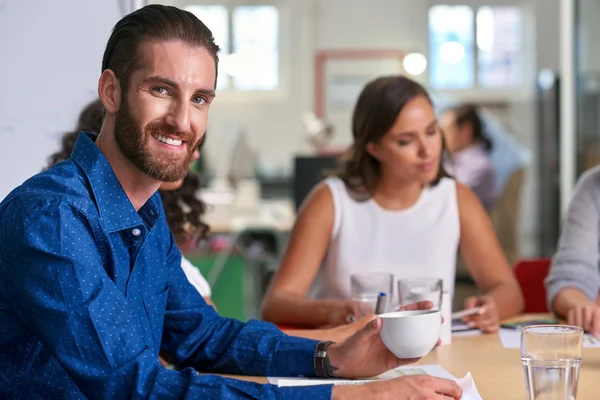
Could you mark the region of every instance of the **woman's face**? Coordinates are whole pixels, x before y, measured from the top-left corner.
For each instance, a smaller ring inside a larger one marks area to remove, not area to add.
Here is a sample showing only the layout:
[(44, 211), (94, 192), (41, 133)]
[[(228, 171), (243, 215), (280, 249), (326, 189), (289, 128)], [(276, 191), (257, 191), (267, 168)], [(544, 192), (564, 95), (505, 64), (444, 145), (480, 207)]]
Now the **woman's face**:
[(366, 148), (372, 156), (380, 161), (382, 176), (389, 176), (407, 183), (413, 182), (426, 183), (433, 181), (437, 177), (442, 153), (442, 135), (432, 105), (425, 96), (417, 96), (406, 104), (397, 117), (395, 122), (390, 131), (386, 133), (378, 143), (369, 143)]

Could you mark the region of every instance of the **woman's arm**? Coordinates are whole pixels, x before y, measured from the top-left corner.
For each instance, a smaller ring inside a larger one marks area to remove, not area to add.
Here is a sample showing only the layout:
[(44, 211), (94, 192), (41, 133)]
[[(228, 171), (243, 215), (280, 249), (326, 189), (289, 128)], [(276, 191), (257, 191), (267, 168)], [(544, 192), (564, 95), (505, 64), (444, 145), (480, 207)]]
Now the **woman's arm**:
[(486, 331), (494, 331), (498, 329), (499, 320), (518, 314), (523, 311), (524, 303), (523, 298), (519, 285), (505, 256), (502, 251), (492, 227), (489, 217), (473, 192), (464, 185), (457, 183), (457, 193), (461, 233), (460, 246), (460, 251), (477, 286), (484, 296), (467, 299), (465, 303), (466, 308), (481, 306), (482, 310), (479, 315), (474, 316), (468, 320)]
[(279, 324), (307, 327), (314, 327), (328, 325), (338, 325), (347, 323), (346, 316), (352, 313), (352, 303), (347, 301), (313, 300), (305, 297), (315, 278), (328, 247), (334, 223), (334, 207), (333, 196), (329, 188), (325, 183), (321, 183), (311, 193), (300, 209), (298, 217), (292, 231), (291, 236), (280, 265), (272, 280), (261, 305), (261, 312), (263, 319)]

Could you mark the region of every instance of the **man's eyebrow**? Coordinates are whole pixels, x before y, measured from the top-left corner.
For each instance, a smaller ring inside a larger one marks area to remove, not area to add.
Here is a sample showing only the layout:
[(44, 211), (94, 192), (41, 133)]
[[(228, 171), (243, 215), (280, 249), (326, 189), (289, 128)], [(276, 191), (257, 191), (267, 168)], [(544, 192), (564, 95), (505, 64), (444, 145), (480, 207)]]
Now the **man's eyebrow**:
[[(158, 76), (152, 76), (143, 80), (141, 84), (162, 84), (173, 87), (173, 88), (178, 89), (179, 85), (174, 81), (170, 79), (164, 77)], [(200, 88), (195, 91), (196, 94), (198, 94), (213, 98), (216, 96), (215, 90), (213, 89)]]
[(215, 90), (211, 89), (198, 89), (195, 93), (197, 94), (204, 95), (208, 97), (213, 98), (216, 96)]
[(159, 84), (163, 84), (174, 87), (174, 88), (178, 88), (179, 86), (178, 84), (170, 79), (164, 77), (158, 76), (152, 76), (147, 78), (142, 81), (143, 84), (152, 84), (150, 83)]

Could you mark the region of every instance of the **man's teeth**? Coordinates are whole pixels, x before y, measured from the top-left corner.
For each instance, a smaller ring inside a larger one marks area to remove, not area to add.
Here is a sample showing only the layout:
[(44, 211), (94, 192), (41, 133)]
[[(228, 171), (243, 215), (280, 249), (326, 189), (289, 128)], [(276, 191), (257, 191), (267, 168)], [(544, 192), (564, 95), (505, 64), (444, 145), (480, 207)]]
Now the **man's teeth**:
[(164, 143), (175, 146), (181, 146), (182, 142), (182, 140), (177, 140), (165, 137), (166, 136), (158, 135), (153, 136), (158, 140)]

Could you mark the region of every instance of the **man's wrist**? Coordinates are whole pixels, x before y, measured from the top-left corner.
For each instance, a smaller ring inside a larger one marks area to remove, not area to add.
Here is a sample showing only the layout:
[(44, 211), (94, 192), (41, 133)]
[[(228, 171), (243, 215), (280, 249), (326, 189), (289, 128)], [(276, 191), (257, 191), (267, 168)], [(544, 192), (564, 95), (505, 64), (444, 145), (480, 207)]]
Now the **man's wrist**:
[(317, 344), (315, 351), (314, 358), (313, 356), (315, 374), (321, 378), (332, 378), (338, 376), (334, 373), (337, 371), (337, 367), (331, 364), (329, 352), (332, 347), (336, 344), (331, 341), (322, 341)]
[(341, 367), (343, 366), (341, 354), (342, 353), (341, 344), (333, 343), (328, 346), (327, 354), (328, 360), (328, 368), (329, 366), (328, 372), (330, 376), (335, 377), (343, 377), (343, 372)]

